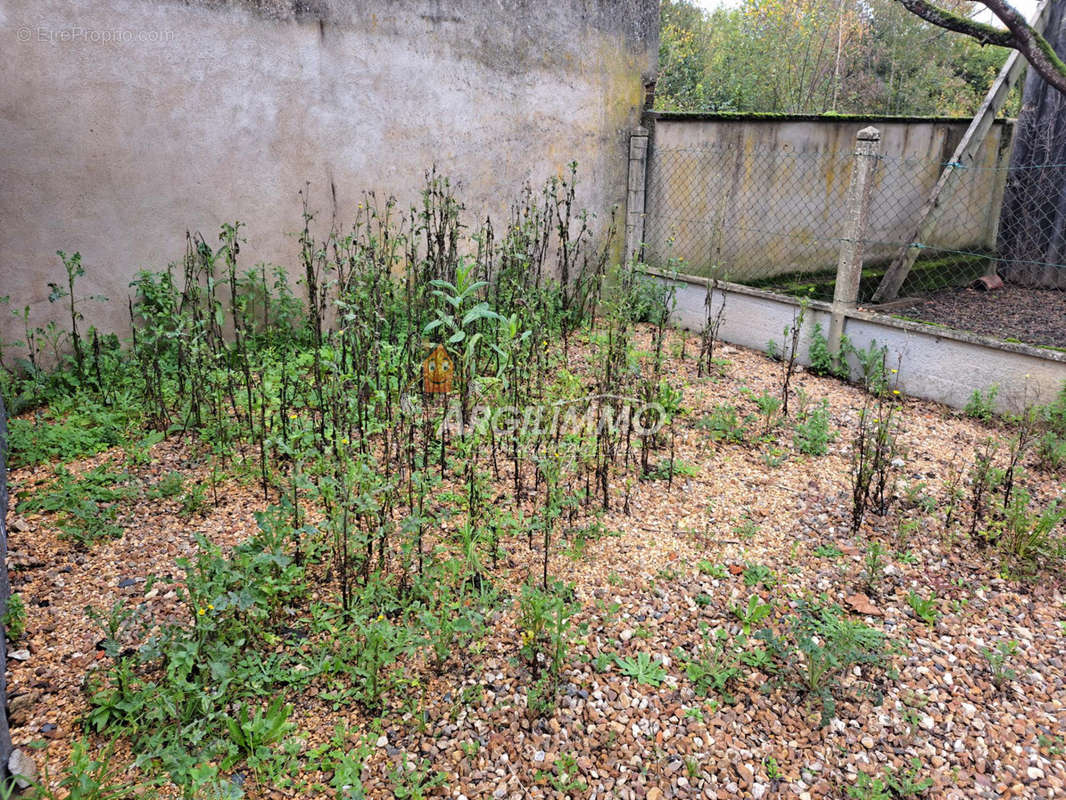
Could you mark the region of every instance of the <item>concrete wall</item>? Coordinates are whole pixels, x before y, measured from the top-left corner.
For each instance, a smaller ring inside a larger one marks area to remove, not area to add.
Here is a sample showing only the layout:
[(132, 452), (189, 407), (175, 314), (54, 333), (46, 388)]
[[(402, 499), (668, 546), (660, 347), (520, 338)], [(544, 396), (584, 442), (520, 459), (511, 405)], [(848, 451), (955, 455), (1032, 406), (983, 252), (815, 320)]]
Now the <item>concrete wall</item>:
[[(857, 130), (872, 124), (881, 131), (881, 159), (873, 175), (867, 261), (892, 257), (896, 242), (908, 241), (918, 211), (970, 120), (948, 120), (842, 117), (806, 117), (655, 114), (648, 170), (645, 241), (647, 262), (663, 267), (670, 258), (681, 259), (684, 271), (704, 275), (720, 251), (719, 263), (732, 280), (751, 280), (792, 272), (816, 272), (835, 267)], [(1006, 165), (1012, 128), (1009, 122), (996, 122), (974, 165), (956, 185), (934, 239), (937, 246), (958, 249), (993, 247), (1005, 172), (994, 168)]]
[[(579, 202), (602, 217), (625, 198), (627, 133), (639, 120), (645, 81), (654, 69), (657, 50), (658, 0), (566, 0), (537, 4), (516, 0), (240, 0), (228, 3), (153, 0), (4, 0), (0, 13), (0, 295), (12, 295), (12, 307), (30, 303), (38, 322), (50, 315), (47, 281), (63, 279), (56, 249), (81, 252), (87, 273), (80, 292), (113, 298), (106, 312), (97, 304), (85, 304), (88, 320), (106, 328), (124, 328), (129, 279), (141, 268), (160, 268), (181, 256), (187, 228), (214, 242), (220, 222), (237, 219), (247, 223), (242, 260), (249, 267), (261, 259), (295, 268), (296, 241), (289, 234), (301, 226), (299, 191), (307, 180), (324, 228), (334, 213), (342, 224), (350, 222), (364, 190), (396, 195), (403, 207), (417, 199), (425, 171), (432, 166), (462, 184), (470, 221), (503, 213), (524, 182), (540, 183), (575, 159), (579, 164)], [(0, 314), (0, 333), (17, 334), (6, 311)]]
[[(888, 348), (887, 363), (894, 368), (899, 363), (898, 386), (904, 394), (962, 409), (975, 391), (984, 391), (996, 384), (1001, 388), (996, 398), (997, 410), (1018, 413), (1028, 403), (1049, 404), (1066, 381), (1066, 354), (896, 319), (857, 310), (846, 313), (844, 332), (855, 347), (866, 350), (874, 343)], [(721, 340), (764, 352), (771, 339), (783, 350), (786, 345), (781, 334), (797, 318), (798, 300), (735, 284), (720, 284), (712, 299), (712, 313), (716, 314), (725, 302), (719, 334)], [(692, 276), (665, 277), (659, 274), (657, 278), (676, 285), (677, 304), (673, 314), (674, 322), (690, 330), (702, 330), (706, 319), (706, 280)], [(820, 323), (823, 335), (829, 328), (829, 305), (811, 301), (800, 340), (799, 362), (809, 364), (808, 348), (814, 325)]]

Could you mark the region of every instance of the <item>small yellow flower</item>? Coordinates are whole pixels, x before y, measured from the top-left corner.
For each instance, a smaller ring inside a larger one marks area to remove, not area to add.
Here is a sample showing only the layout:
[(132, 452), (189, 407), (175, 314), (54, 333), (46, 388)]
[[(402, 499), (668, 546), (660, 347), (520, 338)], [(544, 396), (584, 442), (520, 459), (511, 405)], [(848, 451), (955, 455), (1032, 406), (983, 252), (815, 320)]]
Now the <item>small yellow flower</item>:
[(893, 369), (890, 371), (894, 374), (898, 373), (898, 369)]
[(383, 614), (379, 614), (377, 618), (377, 621), (380, 622), (384, 620), (384, 616)]
[(207, 608), (210, 610), (214, 610), (216, 608), (212, 605), (214, 604), (208, 604)]
[(900, 393), (901, 392), (897, 389), (892, 391), (894, 395), (899, 395)]
[(202, 616), (203, 615), (206, 613), (204, 608), (200, 608), (199, 610), (198, 608), (198, 615)]

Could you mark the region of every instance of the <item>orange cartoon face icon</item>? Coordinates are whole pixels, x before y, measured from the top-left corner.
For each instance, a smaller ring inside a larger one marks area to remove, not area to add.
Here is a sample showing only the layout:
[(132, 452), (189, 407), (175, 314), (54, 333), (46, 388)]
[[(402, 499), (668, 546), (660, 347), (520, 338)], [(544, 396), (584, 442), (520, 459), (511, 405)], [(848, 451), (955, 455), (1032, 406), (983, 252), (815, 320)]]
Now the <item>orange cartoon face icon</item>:
[(451, 391), (454, 372), (454, 361), (442, 345), (437, 345), (430, 355), (424, 359), (422, 368), (424, 392), (429, 393), (447, 393)]

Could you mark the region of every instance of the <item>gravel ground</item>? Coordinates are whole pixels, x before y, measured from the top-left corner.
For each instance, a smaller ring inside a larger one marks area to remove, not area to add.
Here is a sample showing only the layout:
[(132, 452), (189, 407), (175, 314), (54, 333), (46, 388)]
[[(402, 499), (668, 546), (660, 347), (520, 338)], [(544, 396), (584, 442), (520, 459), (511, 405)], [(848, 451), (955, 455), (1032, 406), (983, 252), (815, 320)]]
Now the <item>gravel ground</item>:
[(965, 288), (943, 290), (913, 305), (893, 310), (894, 314), (1001, 339), (1011, 339), (1030, 344), (1066, 348), (1066, 291), (1046, 289), (1030, 289), (1007, 284), (1000, 289), (988, 292)]
[[(404, 668), (425, 681), (428, 722), (422, 730), (397, 695), (384, 717), (365, 779), (369, 797), (394, 797), (388, 774), (404, 758), (427, 759), (448, 777), (432, 796), (478, 798), (842, 798), (861, 773), (918, 762), (935, 798), (1066, 797), (1066, 606), (1061, 575), (1045, 573), (1030, 581), (1007, 580), (997, 559), (941, 524), (942, 503), (926, 514), (897, 501), (887, 518), (872, 517), (855, 536), (849, 530), (848, 450), (864, 396), (858, 389), (801, 373), (793, 383), (812, 399), (829, 401), (835, 438), (822, 458), (796, 454), (784, 429), (776, 443), (787, 456), (775, 467), (765, 444), (717, 444), (698, 424), (720, 402), (755, 411), (745, 389), (778, 391), (781, 366), (753, 352), (724, 346), (722, 374), (698, 380), (691, 360), (671, 364), (674, 377), (684, 377), (687, 414), (677, 425), (676, 454), (695, 474), (635, 485), (629, 514), (612, 513), (603, 522), (614, 534), (589, 543), (582, 554), (553, 552), (550, 572), (573, 582), (588, 632), (571, 653), (556, 713), (539, 719), (526, 712), (528, 670), (518, 661), (513, 608), (502, 605), (475, 654), (459, 654), (439, 677), (412, 663)], [(26, 660), (9, 661), (15, 745), (44, 741), (36, 756), (54, 776), (64, 764), (86, 705), (81, 686), (85, 671), (102, 656), (84, 606), (109, 607), (116, 600), (145, 604), (157, 620), (180, 613), (169, 581), (145, 593), (143, 576), (175, 574), (174, 559), (193, 551), (196, 530), (229, 547), (250, 535), (261, 500), (253, 489), (234, 484), (224, 489), (221, 504), (190, 524), (178, 518), (176, 501), (142, 502), (124, 538), (100, 543), (84, 554), (58, 539), (50, 515), (10, 515), (12, 586), (27, 600)], [(696, 694), (676, 650), (695, 651), (703, 624), (737, 635), (739, 622), (729, 609), (755, 593), (772, 605), (777, 620), (807, 594), (824, 594), (895, 641), (894, 676), (863, 667), (847, 675), (833, 721), (821, 728), (817, 703), (752, 667), (737, 682), (731, 706)], [(993, 432), (931, 403), (904, 401), (900, 494), (923, 481), (936, 499), (951, 468), (969, 463), (976, 444)], [(338, 721), (368, 731), (372, 723), (357, 707), (336, 712), (313, 693), (289, 699), (309, 748), (328, 740)], [(658, 688), (635, 682), (613, 665), (601, 673), (593, 662), (600, 653), (627, 656), (645, 653), (661, 661), (668, 675)], [(511, 589), (539, 571), (540, 555), (521, 538), (507, 542), (496, 580)], [(172, 440), (156, 446), (146, 477), (202, 470), (190, 444)], [(1011, 663), (1017, 677), (998, 690), (981, 649), (1008, 639), (1020, 643)], [(862, 577), (864, 551), (875, 540), (887, 550), (884, 578), (871, 590)], [(910, 591), (934, 596), (939, 618), (932, 627), (915, 618), (906, 600)], [(10, 477), (17, 501), (50, 473), (46, 468), (15, 470)], [(1060, 478), (1029, 469), (1027, 481), (1036, 498), (1061, 495)], [(752, 563), (770, 567), (778, 582), (747, 587), (742, 570)], [(245, 786), (250, 796), (292, 797), (294, 792)], [(568, 779), (584, 781), (585, 790), (558, 782), (570, 756)], [(71, 467), (76, 470), (122, 454), (117, 451)], [(304, 789), (298, 796), (332, 796), (324, 790)], [(307, 763), (307, 780), (326, 780)], [(701, 560), (725, 568), (708, 574)]]

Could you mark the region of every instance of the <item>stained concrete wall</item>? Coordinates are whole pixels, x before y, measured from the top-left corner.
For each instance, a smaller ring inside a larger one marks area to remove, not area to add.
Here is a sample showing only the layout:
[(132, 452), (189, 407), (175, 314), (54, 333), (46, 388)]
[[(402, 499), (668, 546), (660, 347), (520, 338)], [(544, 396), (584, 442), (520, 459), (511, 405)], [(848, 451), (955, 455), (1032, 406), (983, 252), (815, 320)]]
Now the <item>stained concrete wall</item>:
[[(873, 172), (866, 261), (891, 258), (901, 241), (909, 241), (921, 206), (968, 125), (970, 120), (754, 115), (653, 114), (653, 134), (648, 166), (645, 239), (647, 263), (663, 267), (671, 257), (681, 261), (686, 272), (702, 274), (717, 262), (732, 280), (744, 281), (793, 272), (817, 272), (835, 267), (845, 212), (856, 133), (871, 124), (881, 131), (881, 159)], [(1012, 128), (1009, 122), (997, 121), (973, 165), (955, 185), (934, 237), (936, 246), (959, 249), (995, 247), (996, 230)]]
[[(414, 200), (430, 166), (461, 182), (470, 220), (503, 214), (526, 180), (535, 184), (579, 162), (579, 203), (603, 217), (625, 198), (627, 133), (637, 122), (657, 54), (658, 0), (563, 0), (536, 4), (517, 0), (242, 0), (224, 3), (147, 0), (6, 0), (0, 8), (0, 258), (0, 295), (11, 295), (13, 306), (31, 305), (37, 322), (50, 316), (47, 281), (62, 279), (56, 249), (81, 252), (87, 273), (79, 293), (108, 295), (110, 305), (84, 304), (88, 320), (108, 329), (125, 327), (128, 283), (139, 268), (161, 268), (181, 255), (187, 228), (213, 241), (222, 221), (238, 219), (247, 224), (241, 259), (249, 267), (259, 260), (295, 267), (295, 232), (301, 224), (298, 192), (309, 180), (312, 204), (325, 228), (334, 214), (342, 224), (351, 220), (364, 189), (398, 197), (402, 208)], [(1, 313), (0, 334), (15, 335), (10, 314)]]
[[(995, 384), (1000, 389), (995, 400), (998, 412), (1018, 413), (1028, 404), (1049, 404), (1066, 381), (1066, 354), (897, 319), (862, 311), (850, 311), (845, 314), (844, 332), (854, 346), (865, 351), (872, 346), (887, 348), (886, 362), (893, 367), (899, 363), (898, 387), (906, 395), (939, 402), (955, 408), (963, 408), (975, 390), (985, 391)], [(800, 302), (794, 298), (722, 281), (712, 297), (712, 316), (725, 306), (718, 336), (724, 341), (764, 352), (770, 340), (775, 341), (780, 351), (786, 346), (781, 333), (796, 320)], [(697, 276), (666, 276), (659, 272), (653, 276), (677, 287), (673, 322), (695, 332), (705, 327), (707, 281)], [(829, 329), (830, 305), (812, 300), (808, 307), (799, 343), (798, 362), (809, 365), (809, 346), (814, 326), (820, 323), (823, 334)], [(854, 374), (860, 374), (853, 357)]]

